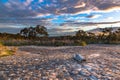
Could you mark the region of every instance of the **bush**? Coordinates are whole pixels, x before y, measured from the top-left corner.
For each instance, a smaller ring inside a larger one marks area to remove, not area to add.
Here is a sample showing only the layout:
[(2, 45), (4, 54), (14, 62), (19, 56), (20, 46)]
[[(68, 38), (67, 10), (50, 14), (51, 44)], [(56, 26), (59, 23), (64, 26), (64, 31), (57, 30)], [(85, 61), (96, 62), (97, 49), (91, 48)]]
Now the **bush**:
[(86, 46), (88, 44), (84, 41), (77, 40), (73, 42), (75, 43), (74, 44), (77, 46)]
[(88, 44), (84, 41), (82, 41), (81, 44), (81, 46), (86, 46)]
[(55, 41), (54, 46), (64, 46), (67, 45), (63, 42), (56, 42)]
[(3, 46), (3, 42), (0, 42), (0, 46)]

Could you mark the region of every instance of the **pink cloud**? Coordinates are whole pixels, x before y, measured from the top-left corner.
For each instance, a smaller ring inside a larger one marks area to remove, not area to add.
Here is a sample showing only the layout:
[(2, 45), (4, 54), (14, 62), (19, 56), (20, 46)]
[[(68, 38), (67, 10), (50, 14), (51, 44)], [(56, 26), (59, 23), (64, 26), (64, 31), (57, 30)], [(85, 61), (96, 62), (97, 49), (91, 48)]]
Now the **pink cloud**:
[(43, 2), (43, 0), (39, 0), (39, 2)]

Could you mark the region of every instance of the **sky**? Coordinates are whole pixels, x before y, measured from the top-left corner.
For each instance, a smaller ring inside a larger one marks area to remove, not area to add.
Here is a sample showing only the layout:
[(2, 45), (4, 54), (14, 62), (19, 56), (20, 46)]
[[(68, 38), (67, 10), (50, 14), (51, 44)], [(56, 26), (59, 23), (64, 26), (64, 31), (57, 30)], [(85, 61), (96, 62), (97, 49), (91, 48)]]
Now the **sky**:
[(79, 29), (86, 30), (90, 30), (95, 28), (114, 27), (120, 27), (120, 0), (0, 0), (0, 32), (18, 33), (21, 28), (38, 25), (39, 24), (44, 26), (48, 29), (48, 33), (52, 35), (69, 34), (76, 31), (81, 30)]

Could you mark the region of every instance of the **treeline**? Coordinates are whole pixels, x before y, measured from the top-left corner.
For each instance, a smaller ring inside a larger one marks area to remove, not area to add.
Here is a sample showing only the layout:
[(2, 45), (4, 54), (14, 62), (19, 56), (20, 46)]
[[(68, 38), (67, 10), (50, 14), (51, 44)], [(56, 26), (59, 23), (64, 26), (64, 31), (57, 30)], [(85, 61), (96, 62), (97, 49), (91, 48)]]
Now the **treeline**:
[(120, 43), (120, 28), (119, 28), (116, 30), (115, 30), (112, 28), (102, 28), (104, 29), (99, 29), (103, 32), (100, 34), (95, 33), (87, 32), (80, 30), (76, 33), (76, 39), (78, 40), (85, 41), (89, 43), (104, 43), (108, 44), (113, 43)]
[(89, 44), (101, 44), (99, 43), (103, 44), (101, 43), (112, 44), (119, 44), (120, 42), (120, 28), (119, 28), (116, 30), (115, 30), (112, 28), (105, 28), (101, 29), (102, 33), (100, 34), (89, 32), (85, 32), (87, 31), (80, 30), (76, 32), (75, 36), (63, 36), (53, 37), (49, 37), (47, 30), (44, 26), (38, 25), (35, 27), (30, 27), (22, 29), (19, 33), (15, 34), (4, 33), (0, 33), (0, 40), (6, 45), (17, 45), (15, 46), (24, 45), (35, 45), (52, 46), (60, 46), (77, 45), (84, 45), (82, 46)]

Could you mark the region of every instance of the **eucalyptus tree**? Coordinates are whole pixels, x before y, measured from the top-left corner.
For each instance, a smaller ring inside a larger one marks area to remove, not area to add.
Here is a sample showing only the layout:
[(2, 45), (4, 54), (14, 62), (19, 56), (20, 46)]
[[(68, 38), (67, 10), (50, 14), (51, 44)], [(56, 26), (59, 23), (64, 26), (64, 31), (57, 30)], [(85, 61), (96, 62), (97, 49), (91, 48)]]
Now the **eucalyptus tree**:
[(23, 36), (32, 38), (36, 37), (40, 37), (41, 35), (44, 36), (48, 36), (47, 29), (43, 26), (38, 25), (34, 27), (31, 27), (25, 28), (20, 31), (20, 34)]
[(27, 28), (25, 28), (21, 30), (20, 33), (22, 36), (28, 37), (29, 29)]
[(76, 36), (78, 39), (85, 40), (87, 36), (87, 32), (83, 31), (84, 30), (79, 30), (78, 32), (77, 30)]
[(35, 28), (36, 33), (40, 36), (41, 35), (49, 36), (48, 35), (47, 30), (48, 29), (43, 26), (39, 25), (38, 24)]
[(113, 28), (104, 28), (102, 29), (103, 35), (102, 36), (102, 40), (108, 43), (109, 42), (110, 42), (113, 35), (112, 36), (112, 32)]

